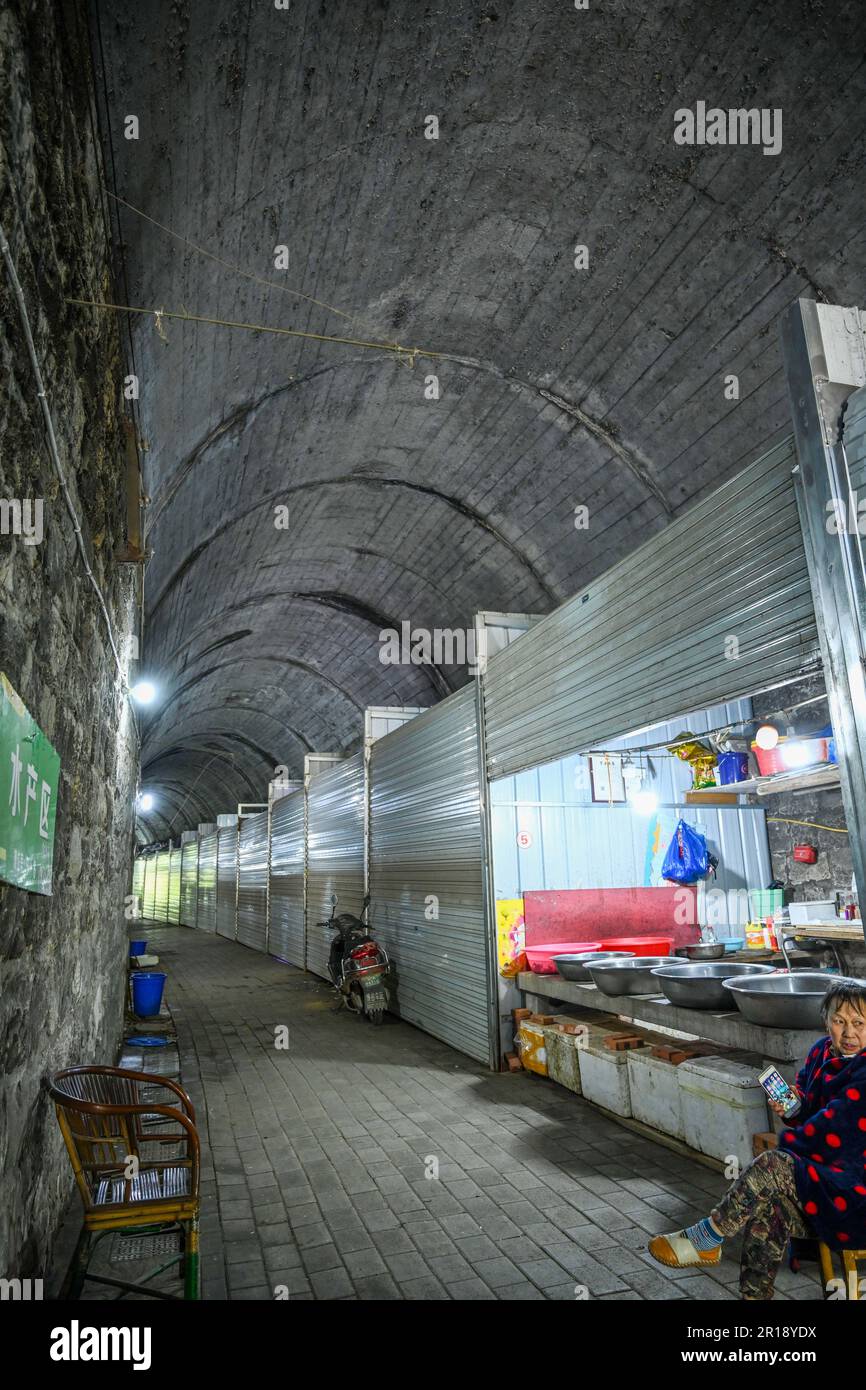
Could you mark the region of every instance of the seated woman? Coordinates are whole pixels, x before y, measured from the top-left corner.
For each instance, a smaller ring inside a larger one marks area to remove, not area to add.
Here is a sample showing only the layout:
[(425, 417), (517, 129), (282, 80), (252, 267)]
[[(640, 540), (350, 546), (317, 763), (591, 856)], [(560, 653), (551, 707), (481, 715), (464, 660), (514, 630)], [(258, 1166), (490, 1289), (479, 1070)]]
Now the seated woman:
[[(655, 1237), (647, 1247), (656, 1260), (673, 1268), (719, 1264), (723, 1240), (745, 1227), (741, 1260), (740, 1289), (743, 1300), (772, 1300), (776, 1275), (791, 1237), (817, 1238), (833, 1249), (861, 1249), (866, 1247), (866, 982), (853, 979), (834, 980), (822, 1002), (822, 1016), (829, 1035), (813, 1044), (794, 1085), (801, 1104), (779, 1138), (779, 1147), (755, 1157), (708, 1216), (682, 1231)], [(781, 1116), (781, 1103), (770, 1101), (771, 1108)]]

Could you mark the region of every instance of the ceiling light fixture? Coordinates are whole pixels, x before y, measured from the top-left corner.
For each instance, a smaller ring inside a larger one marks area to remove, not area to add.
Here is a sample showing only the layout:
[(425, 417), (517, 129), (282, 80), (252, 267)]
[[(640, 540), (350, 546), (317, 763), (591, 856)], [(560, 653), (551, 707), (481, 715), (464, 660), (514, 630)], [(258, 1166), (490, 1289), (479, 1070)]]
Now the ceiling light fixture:
[(156, 696), (157, 691), (153, 683), (147, 680), (141, 680), (134, 685), (130, 690), (131, 695), (136, 702), (142, 704), (149, 704), (153, 702)]

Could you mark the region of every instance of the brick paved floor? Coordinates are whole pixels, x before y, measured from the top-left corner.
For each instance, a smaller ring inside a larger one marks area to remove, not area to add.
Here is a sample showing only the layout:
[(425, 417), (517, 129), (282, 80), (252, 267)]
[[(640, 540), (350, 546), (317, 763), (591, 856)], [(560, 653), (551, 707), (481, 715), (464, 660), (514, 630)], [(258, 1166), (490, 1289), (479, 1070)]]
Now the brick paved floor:
[[(576, 1286), (584, 1286), (590, 1299), (737, 1299), (737, 1248), (726, 1244), (726, 1257), (715, 1271), (667, 1271), (653, 1262), (644, 1248), (651, 1234), (676, 1228), (705, 1212), (727, 1185), (721, 1175), (617, 1124), (559, 1086), (528, 1073), (494, 1075), (445, 1045), (392, 1018), (378, 1030), (345, 1011), (335, 1011), (332, 992), (319, 980), (228, 941), (182, 928), (152, 927), (146, 933), (168, 974), (167, 997), (177, 1028), (182, 1078), (198, 1109), (203, 1143), (202, 1295), (209, 1299), (273, 1299), (279, 1285), (294, 1299), (576, 1299)], [(818, 1298), (815, 1274), (780, 1273), (776, 1298)], [(276, 1029), (289, 1028), (289, 1049), (275, 1047)], [(438, 1179), (425, 1176), (432, 1157), (438, 1164)]]

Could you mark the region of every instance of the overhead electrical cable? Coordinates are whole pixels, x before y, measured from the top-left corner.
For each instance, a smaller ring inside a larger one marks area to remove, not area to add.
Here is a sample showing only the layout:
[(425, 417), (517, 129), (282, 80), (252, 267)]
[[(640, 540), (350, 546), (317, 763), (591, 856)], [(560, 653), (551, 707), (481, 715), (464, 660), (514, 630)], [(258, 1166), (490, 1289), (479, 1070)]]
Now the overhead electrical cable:
[(44, 421), (48, 451), (72, 524), (77, 546), (86, 575), (95, 593), (105, 622), (109, 642), (124, 692), (128, 690), (126, 678), (118, 651), (111, 619), (103, 593), (91, 567), (84, 543), (82, 529), (69, 490), (61, 463), (53, 421), (24, 296), (4, 230), (0, 226), (0, 249), (17, 304), (21, 325), (37, 388), (37, 396)]
[(153, 307), (122, 305), (73, 297), (66, 297), (64, 303), (108, 311), (152, 316), (159, 331), (163, 320), (167, 319), (206, 324), (261, 333), (307, 339), (372, 350), (394, 356), (413, 367), (417, 357), (445, 360), (452, 360), (449, 354), (416, 347), (410, 348), (397, 344), (364, 340), (300, 330), (192, 314), (186, 310), (174, 311)]

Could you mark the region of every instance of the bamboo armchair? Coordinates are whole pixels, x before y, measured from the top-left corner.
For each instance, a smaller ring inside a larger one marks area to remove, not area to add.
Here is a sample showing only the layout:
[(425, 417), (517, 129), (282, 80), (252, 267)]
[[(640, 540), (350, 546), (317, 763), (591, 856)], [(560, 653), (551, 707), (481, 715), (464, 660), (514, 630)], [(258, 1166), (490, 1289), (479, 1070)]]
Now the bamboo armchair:
[(844, 1280), (835, 1276), (832, 1253), (829, 1247), (824, 1242), (819, 1242), (818, 1249), (825, 1299), (831, 1296), (830, 1290), (834, 1289), (833, 1297), (838, 1296), (838, 1285), (843, 1284), (846, 1298), (850, 1300), (861, 1300), (860, 1279), (858, 1262), (866, 1262), (866, 1249), (844, 1250), (838, 1252), (842, 1261)]
[[(179, 1085), (163, 1077), (114, 1067), (80, 1066), (58, 1072), (48, 1083), (84, 1209), (84, 1222), (75, 1255), (59, 1297), (78, 1298), (86, 1280), (162, 1298), (174, 1296), (144, 1287), (145, 1283), (173, 1263), (182, 1262), (185, 1299), (198, 1299), (199, 1275), (198, 1243), (200, 1147), (192, 1102)], [(107, 1231), (136, 1230), (143, 1235), (169, 1226), (179, 1226), (183, 1236), (184, 1251), (136, 1284), (87, 1273), (95, 1242)]]

